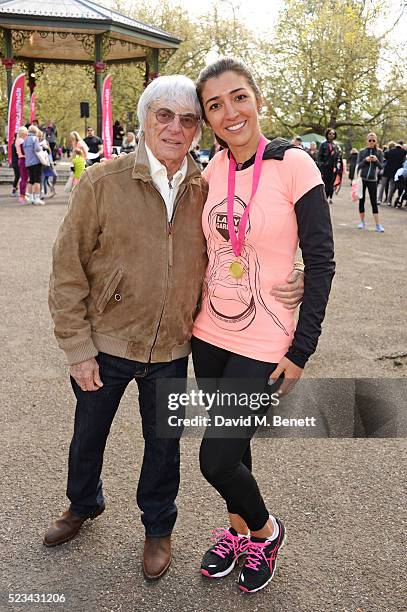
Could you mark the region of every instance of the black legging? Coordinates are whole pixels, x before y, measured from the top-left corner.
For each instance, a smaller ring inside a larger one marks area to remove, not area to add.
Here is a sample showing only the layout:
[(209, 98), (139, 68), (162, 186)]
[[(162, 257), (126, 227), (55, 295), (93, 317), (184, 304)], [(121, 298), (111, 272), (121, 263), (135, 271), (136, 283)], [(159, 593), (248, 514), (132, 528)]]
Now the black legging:
[(18, 161), (17, 163), (12, 165), (14, 173), (13, 188), (15, 191), (17, 188), (17, 186), (20, 179), (20, 172), (18, 164)]
[[(238, 514), (244, 519), (250, 530), (257, 531), (264, 527), (269, 517), (269, 513), (265, 505), (256, 481), (251, 472), (252, 464), (251, 460), (250, 441), (259, 426), (252, 421), (250, 425), (214, 427), (207, 428), (202, 441), (200, 451), (200, 465), (203, 476), (216, 489), (226, 502), (229, 513)], [(270, 387), (267, 383), (270, 374), (275, 369), (276, 364), (259, 361), (230, 352), (192, 337), (192, 353), (195, 373), (200, 389), (207, 393), (214, 393), (218, 390), (222, 393), (242, 392), (238, 382), (243, 380), (245, 393), (274, 393), (277, 386)], [(216, 416), (235, 417), (242, 415), (245, 409), (250, 414), (252, 410), (235, 405), (228, 407), (216, 405), (208, 412), (213, 424)], [(260, 414), (267, 412), (267, 408), (263, 408)]]
[(325, 192), (328, 199), (332, 199), (334, 191), (334, 178), (335, 180), (334, 169), (331, 167), (323, 167), (321, 170), (322, 177), (325, 187)]
[(363, 184), (362, 198), (359, 199), (359, 213), (365, 213), (365, 201), (366, 187), (369, 194), (373, 214), (378, 214), (377, 199), (377, 181), (370, 181), (362, 180)]

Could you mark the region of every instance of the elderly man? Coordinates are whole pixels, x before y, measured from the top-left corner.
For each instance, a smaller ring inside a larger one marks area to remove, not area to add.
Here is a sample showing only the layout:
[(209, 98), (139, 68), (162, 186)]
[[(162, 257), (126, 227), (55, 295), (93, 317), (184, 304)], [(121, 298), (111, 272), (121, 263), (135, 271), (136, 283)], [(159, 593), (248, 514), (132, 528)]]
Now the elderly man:
[[(179, 439), (160, 439), (156, 434), (157, 413), (168, 408), (157, 404), (157, 382), (166, 378), (179, 380), (181, 387), (185, 385), (190, 334), (207, 259), (205, 242), (201, 227), (201, 214), (208, 189), (188, 151), (200, 135), (200, 108), (192, 81), (180, 75), (156, 78), (146, 89), (139, 100), (138, 113), (142, 135), (136, 152), (87, 169), (72, 194), (69, 208), (54, 245), (49, 301), (57, 339), (70, 364), (71, 383), (77, 400), (74, 433), (70, 448), (67, 494), (71, 507), (45, 532), (44, 545), (54, 546), (74, 538), (86, 520), (96, 518), (105, 508), (100, 476), (105, 445), (113, 419), (128, 383), (135, 378), (139, 389), (139, 401), (145, 447), (137, 495), (146, 534), (143, 561), (144, 576), (152, 580), (163, 575), (171, 562), (171, 534), (177, 515), (175, 500), (179, 485)], [(281, 293), (290, 307), (302, 294), (302, 280), (282, 287)]]

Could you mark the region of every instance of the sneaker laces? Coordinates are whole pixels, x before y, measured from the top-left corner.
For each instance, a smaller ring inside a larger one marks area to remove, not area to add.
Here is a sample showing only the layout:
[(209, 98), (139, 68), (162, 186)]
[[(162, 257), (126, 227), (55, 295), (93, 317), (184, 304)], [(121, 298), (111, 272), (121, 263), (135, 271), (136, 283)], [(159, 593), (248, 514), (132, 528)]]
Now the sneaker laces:
[(213, 553), (224, 559), (226, 555), (233, 551), (234, 555), (236, 556), (247, 549), (249, 545), (249, 538), (235, 536), (227, 529), (219, 528), (212, 531), (212, 541), (217, 543), (211, 551)]
[(277, 545), (274, 546), (270, 553), (270, 556), (267, 556), (265, 549), (270, 546), (271, 542), (255, 542), (249, 541), (247, 549), (247, 556), (245, 561), (244, 568), (248, 568), (258, 572), (260, 564), (263, 561), (269, 565), (271, 560), (274, 560), (276, 556), (275, 552), (277, 547)]

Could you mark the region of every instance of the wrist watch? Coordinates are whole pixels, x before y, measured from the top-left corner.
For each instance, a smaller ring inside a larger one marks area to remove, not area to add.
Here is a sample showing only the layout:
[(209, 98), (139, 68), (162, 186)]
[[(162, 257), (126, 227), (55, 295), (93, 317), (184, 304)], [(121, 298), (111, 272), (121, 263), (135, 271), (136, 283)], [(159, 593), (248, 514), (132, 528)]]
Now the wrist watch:
[(297, 261), (294, 263), (293, 269), (301, 272), (304, 273), (304, 266), (303, 262)]

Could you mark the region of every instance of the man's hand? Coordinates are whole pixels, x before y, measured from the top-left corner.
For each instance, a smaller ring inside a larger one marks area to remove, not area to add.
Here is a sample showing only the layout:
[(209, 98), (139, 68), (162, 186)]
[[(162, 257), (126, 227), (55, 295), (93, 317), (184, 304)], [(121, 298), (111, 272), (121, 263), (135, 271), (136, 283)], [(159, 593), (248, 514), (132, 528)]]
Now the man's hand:
[(291, 310), (296, 308), (301, 303), (304, 292), (304, 274), (300, 271), (294, 269), (286, 279), (286, 284), (274, 285), (269, 293), (275, 297), (276, 301), (281, 302), (285, 308)]
[(70, 366), (70, 375), (72, 376), (83, 391), (95, 391), (102, 387), (103, 385), (99, 375), (99, 367), (95, 357), (81, 363)]
[(273, 385), (284, 372), (284, 378), (282, 383), (277, 392), (276, 392), (279, 397), (283, 396), (290, 392), (301, 377), (304, 370), (290, 361), (287, 357), (283, 357), (278, 364), (276, 369), (271, 373), (268, 384)]

